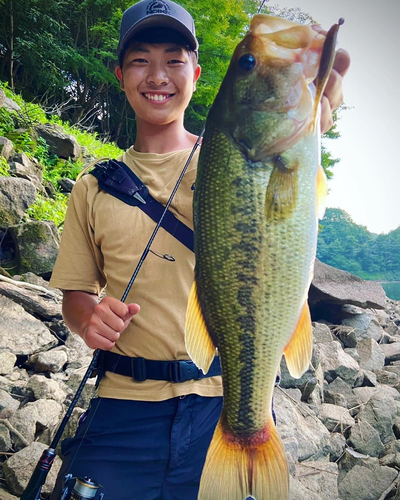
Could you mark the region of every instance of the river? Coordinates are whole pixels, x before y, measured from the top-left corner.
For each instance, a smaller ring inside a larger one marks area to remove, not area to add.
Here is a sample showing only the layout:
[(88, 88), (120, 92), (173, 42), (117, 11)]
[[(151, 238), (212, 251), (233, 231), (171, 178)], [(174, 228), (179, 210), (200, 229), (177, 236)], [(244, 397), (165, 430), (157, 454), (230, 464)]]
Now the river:
[(400, 281), (394, 281), (392, 282), (380, 282), (380, 283), (384, 289), (388, 297), (394, 300), (399, 300), (400, 302)]

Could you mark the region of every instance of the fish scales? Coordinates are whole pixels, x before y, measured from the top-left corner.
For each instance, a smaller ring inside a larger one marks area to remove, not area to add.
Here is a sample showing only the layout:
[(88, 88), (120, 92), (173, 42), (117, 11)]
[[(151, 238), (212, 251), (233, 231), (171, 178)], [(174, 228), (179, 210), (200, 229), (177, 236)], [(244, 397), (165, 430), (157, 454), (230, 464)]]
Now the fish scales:
[[(288, 470), (283, 446), (273, 422), (271, 407), (275, 379), (283, 353), (291, 374), (299, 378), (309, 365), (312, 345), (311, 322), (307, 301), (317, 244), (318, 214), (326, 187), (321, 167), (316, 101), (322, 93), (319, 87), (315, 93), (309, 85), (317, 75), (324, 39), (310, 28), (277, 18), (259, 15), (253, 18), (249, 32), (235, 50), (229, 69), (207, 118), (206, 130), (200, 154), (194, 197), (195, 251), (196, 256), (195, 279), (190, 293), (185, 329), (187, 351), (196, 364), (206, 373), (218, 349), (222, 370), (224, 404), (220, 419), (209, 448), (200, 484), (199, 500), (243, 500), (250, 496), (259, 500), (286, 500), (288, 496)], [(320, 85), (325, 85), (324, 72), (319, 72)]]

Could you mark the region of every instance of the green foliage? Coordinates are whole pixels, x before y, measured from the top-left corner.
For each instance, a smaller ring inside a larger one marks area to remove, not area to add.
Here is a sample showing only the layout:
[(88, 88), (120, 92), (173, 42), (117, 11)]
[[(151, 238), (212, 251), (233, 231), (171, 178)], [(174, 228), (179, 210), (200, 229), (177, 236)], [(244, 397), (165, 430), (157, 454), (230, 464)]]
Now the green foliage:
[(0, 177), (9, 177), (10, 175), (9, 170), (9, 166), (5, 158), (1, 156), (0, 157)]
[(318, 241), (317, 256), (322, 262), (355, 274), (365, 279), (400, 280), (400, 227), (386, 234), (377, 235), (369, 232), (365, 226), (357, 225), (345, 211), (335, 208), (328, 208), (324, 218), (321, 222), (321, 229)]
[(64, 222), (68, 201), (68, 197), (58, 192), (54, 198), (46, 198), (39, 194), (34, 204), (26, 211), (29, 218), (39, 220), (48, 220), (53, 221), (58, 227)]

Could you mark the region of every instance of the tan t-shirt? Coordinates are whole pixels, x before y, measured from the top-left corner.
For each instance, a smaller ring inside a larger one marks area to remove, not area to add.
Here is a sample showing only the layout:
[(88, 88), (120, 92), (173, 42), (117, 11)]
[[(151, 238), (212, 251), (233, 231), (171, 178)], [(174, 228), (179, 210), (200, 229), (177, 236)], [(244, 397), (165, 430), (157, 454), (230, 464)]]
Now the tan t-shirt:
[[(98, 188), (97, 179), (91, 175), (86, 175), (76, 183), (71, 195), (58, 256), (51, 280), (51, 286), (66, 290), (79, 290), (98, 294), (106, 284), (106, 295), (120, 299), (156, 225), (148, 215)], [(136, 302), (141, 306), (140, 312), (134, 316), (112, 350), (122, 355), (157, 360), (182, 360), (189, 359), (184, 342), (184, 322), (189, 292), (193, 280), (194, 254), (161, 227), (151, 247), (154, 252), (172, 255), (176, 261), (172, 262), (149, 253), (126, 300), (127, 303)], [(221, 376), (176, 383), (152, 380), (137, 382), (129, 377), (107, 372), (100, 384), (99, 395), (103, 397), (149, 401), (158, 401), (192, 393), (204, 396), (222, 396)], [(148, 187), (151, 195), (165, 206), (190, 153), (189, 149), (162, 154), (140, 153), (131, 147), (121, 158)], [(170, 209), (178, 219), (193, 229), (192, 212), (193, 185), (196, 177), (198, 155), (197, 151), (172, 202)]]

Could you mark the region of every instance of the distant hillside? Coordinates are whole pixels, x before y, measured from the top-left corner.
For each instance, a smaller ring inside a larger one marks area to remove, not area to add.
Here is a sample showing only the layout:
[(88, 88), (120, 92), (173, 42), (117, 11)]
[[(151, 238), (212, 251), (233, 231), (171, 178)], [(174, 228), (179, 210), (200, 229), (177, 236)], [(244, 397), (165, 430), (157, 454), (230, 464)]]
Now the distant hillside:
[(400, 226), (387, 234), (378, 235), (370, 232), (365, 226), (357, 225), (345, 211), (335, 208), (329, 208), (320, 224), (320, 232), (318, 242), (317, 257), (323, 262), (330, 265), (353, 273), (364, 279), (389, 280), (400, 280)]

